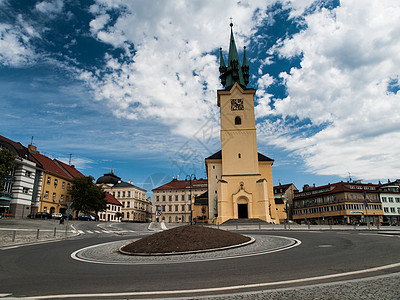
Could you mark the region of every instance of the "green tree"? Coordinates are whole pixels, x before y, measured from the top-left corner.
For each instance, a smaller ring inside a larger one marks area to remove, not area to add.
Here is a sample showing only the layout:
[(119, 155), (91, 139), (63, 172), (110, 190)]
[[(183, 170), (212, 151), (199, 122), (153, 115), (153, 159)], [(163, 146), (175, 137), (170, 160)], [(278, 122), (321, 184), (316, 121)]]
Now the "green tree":
[(106, 209), (107, 204), (106, 195), (104, 191), (93, 183), (94, 178), (91, 176), (86, 176), (88, 177), (75, 178), (72, 183), (73, 183), (71, 190), (69, 192), (73, 201), (72, 208), (77, 211), (89, 212), (93, 211), (97, 214), (98, 212)]
[(3, 191), (4, 187), (4, 182), (10, 175), (12, 171), (13, 166), (12, 163), (13, 162), (15, 158), (14, 154), (10, 150), (6, 148), (2, 148), (0, 152), (0, 191)]

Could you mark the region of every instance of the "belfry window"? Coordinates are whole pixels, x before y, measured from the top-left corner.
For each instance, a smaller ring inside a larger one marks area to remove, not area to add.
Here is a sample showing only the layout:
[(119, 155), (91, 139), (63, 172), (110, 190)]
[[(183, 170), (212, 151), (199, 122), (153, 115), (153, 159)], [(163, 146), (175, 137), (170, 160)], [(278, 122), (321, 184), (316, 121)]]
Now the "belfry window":
[(241, 158), (241, 154), (239, 152), (238, 154), (238, 158), (240, 159)]
[(238, 116), (236, 116), (235, 119), (235, 125), (241, 125), (241, 118)]

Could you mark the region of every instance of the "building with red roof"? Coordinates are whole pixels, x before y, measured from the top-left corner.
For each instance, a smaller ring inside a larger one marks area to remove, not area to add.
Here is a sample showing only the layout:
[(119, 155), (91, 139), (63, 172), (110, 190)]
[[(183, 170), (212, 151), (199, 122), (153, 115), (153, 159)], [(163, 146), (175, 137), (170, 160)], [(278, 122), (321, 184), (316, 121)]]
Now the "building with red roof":
[(153, 217), (153, 220), (159, 219), (167, 222), (180, 223), (190, 222), (192, 211), (192, 206), (193, 206), (195, 197), (205, 193), (208, 189), (208, 179), (197, 179), (195, 178), (190, 180), (181, 180), (175, 179), (152, 190), (153, 192), (153, 203), (155, 210)]
[(99, 220), (102, 221), (106, 221), (119, 222), (121, 221), (122, 213), (122, 203), (117, 200), (113, 195), (107, 192), (106, 193), (107, 206), (106, 211), (104, 211), (99, 213)]

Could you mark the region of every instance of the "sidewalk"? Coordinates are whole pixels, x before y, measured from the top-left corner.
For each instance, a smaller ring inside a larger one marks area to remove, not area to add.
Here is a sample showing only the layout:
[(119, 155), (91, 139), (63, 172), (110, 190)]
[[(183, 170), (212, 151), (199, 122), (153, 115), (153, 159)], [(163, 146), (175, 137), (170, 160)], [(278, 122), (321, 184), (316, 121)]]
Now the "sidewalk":
[(72, 231), (71, 222), (66, 220), (61, 225), (59, 220), (49, 219), (50, 220), (30, 219), (24, 219), (2, 218), (0, 221), (0, 247), (6, 247), (32, 243), (65, 238), (76, 235)]

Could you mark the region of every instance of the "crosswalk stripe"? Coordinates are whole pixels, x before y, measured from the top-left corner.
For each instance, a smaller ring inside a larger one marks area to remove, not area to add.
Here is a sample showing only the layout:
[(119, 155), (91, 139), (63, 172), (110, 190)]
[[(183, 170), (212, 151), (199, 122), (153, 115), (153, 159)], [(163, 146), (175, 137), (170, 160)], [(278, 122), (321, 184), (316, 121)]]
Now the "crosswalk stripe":
[(88, 230), (85, 232), (92, 234), (93, 232), (89, 230)]
[(96, 230), (93, 231), (96, 233), (102, 233), (100, 231)]
[(77, 233), (84, 234), (84, 231), (80, 230), (76, 230), (79, 232)]
[(102, 230), (103, 233), (112, 233), (110, 231)]

